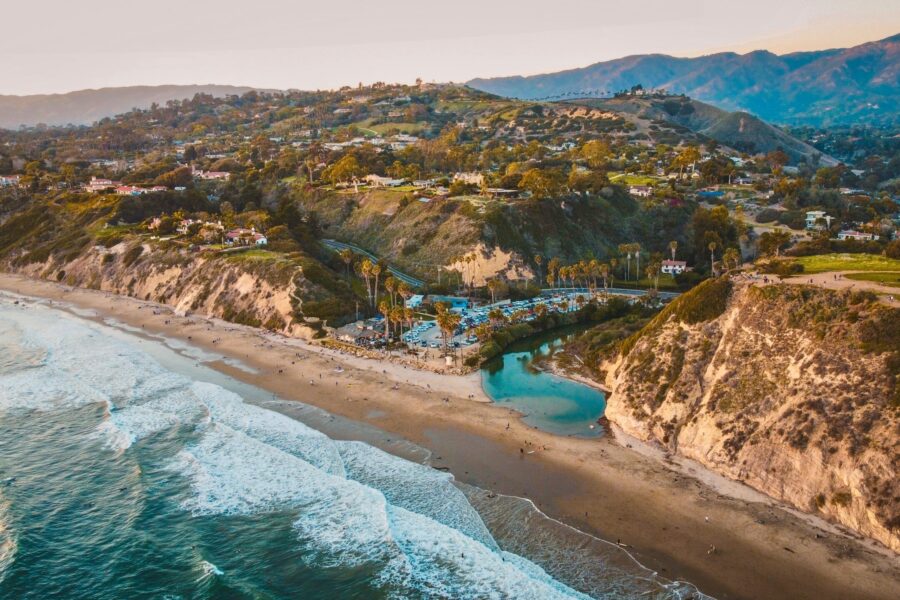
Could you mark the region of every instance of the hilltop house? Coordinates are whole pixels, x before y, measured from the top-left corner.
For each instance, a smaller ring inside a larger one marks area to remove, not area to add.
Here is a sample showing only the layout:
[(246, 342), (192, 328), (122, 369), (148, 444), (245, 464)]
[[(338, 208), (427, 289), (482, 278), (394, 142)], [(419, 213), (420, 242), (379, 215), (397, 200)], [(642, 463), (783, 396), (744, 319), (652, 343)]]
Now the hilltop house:
[(861, 232), (853, 230), (845, 230), (840, 232), (836, 235), (838, 240), (874, 241), (879, 239), (879, 236), (871, 233)]
[(225, 244), (231, 246), (247, 246), (251, 245), (262, 246), (268, 245), (266, 236), (256, 231), (255, 228), (248, 229), (244, 228), (238, 228), (225, 233)]
[(230, 172), (209, 171), (205, 171), (192, 168), (192, 174), (195, 179), (208, 180), (223, 180), (227, 181), (230, 177)]
[(404, 180), (381, 176), (374, 174), (364, 176), (364, 181), (372, 187), (400, 187), (404, 182)]
[(648, 186), (640, 185), (633, 185), (635, 186), (630, 186), (628, 190), (630, 194), (640, 197), (650, 197), (653, 191), (652, 187)]
[(11, 175), (9, 176), (0, 176), (0, 187), (15, 186), (19, 186), (20, 176), (18, 175)]
[(460, 181), (466, 184), (474, 185), (480, 187), (484, 181), (484, 174), (477, 172), (458, 172), (453, 175), (453, 181)]
[(92, 177), (90, 182), (85, 185), (85, 190), (91, 192), (100, 192), (112, 188), (117, 188), (123, 185), (122, 183), (108, 179)]
[(660, 269), (661, 273), (673, 275), (682, 273), (688, 270), (686, 262), (684, 261), (670, 260), (662, 260)]
[[(807, 230), (819, 230), (827, 228), (830, 228), (831, 221), (833, 217), (827, 215), (825, 211), (807, 211), (805, 221), (806, 225), (805, 226)], [(823, 220), (825, 224), (823, 225)]]

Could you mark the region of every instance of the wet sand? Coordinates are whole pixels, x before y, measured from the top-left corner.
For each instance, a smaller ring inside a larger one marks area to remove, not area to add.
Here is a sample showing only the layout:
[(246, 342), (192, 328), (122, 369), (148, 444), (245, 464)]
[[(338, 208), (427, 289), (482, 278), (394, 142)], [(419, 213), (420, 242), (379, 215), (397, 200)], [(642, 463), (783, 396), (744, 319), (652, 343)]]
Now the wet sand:
[(432, 450), (432, 465), (448, 468), (459, 480), (501, 493), (529, 498), (549, 516), (606, 540), (622, 542), (639, 561), (669, 579), (689, 581), (716, 598), (883, 599), (900, 597), (900, 558), (874, 543), (843, 534), (823, 522), (789, 510), (735, 482), (728, 481), (694, 464), (673, 462), (632, 440), (562, 438), (527, 427), (510, 409), (486, 402), (477, 373), (464, 377), (435, 374), (385, 362), (353, 357), (303, 342), (220, 321), (174, 315), (167, 306), (0, 273), (0, 289), (48, 299), (95, 312), (97, 319), (111, 318), (150, 335), (182, 340), (220, 358), (206, 364), (235, 378), (288, 399), (294, 399), (378, 428)]

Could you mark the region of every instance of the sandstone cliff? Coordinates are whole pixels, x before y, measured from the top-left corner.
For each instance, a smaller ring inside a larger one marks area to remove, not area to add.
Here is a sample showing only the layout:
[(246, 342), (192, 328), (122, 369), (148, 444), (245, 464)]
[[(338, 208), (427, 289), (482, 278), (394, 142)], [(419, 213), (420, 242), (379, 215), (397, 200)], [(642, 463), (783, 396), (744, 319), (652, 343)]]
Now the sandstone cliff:
[(814, 512), (900, 551), (900, 484), (896, 470), (900, 460), (900, 311), (880, 304), (870, 295), (783, 284), (760, 286), (723, 279), (706, 282), (671, 304), (644, 328), (623, 342), (617, 358), (606, 366), (606, 385), (613, 391), (605, 414), (632, 436), (654, 442), (805, 511)]
[(122, 242), (108, 249), (93, 245), (79, 255), (68, 260), (52, 257), (42, 262), (8, 261), (4, 269), (39, 278), (49, 279), (75, 286), (106, 291), (170, 305), (177, 311), (191, 312), (284, 333), (291, 336), (310, 337), (316, 332), (303, 318), (298, 286), (306, 285), (301, 268), (292, 262), (260, 257), (256, 254), (224, 256), (199, 255), (180, 248), (162, 248), (136, 242)]

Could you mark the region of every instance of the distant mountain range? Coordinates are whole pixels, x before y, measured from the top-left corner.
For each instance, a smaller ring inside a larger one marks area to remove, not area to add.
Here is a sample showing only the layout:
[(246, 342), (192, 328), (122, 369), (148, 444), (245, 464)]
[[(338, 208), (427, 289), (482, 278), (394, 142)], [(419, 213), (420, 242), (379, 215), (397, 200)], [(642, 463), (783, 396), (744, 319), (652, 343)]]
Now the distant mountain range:
[(777, 55), (763, 50), (746, 54), (720, 53), (694, 58), (680, 58), (659, 54), (630, 56), (577, 69), (527, 77), (518, 76), (472, 80), (467, 84), (474, 88), (506, 97), (526, 99), (561, 99), (610, 95), (637, 85), (647, 89), (665, 89), (671, 93), (684, 94), (730, 111), (746, 111), (773, 123), (822, 125), (864, 123), (900, 123), (900, 34), (886, 39), (849, 48)]
[(103, 118), (127, 112), (134, 108), (148, 109), (153, 103), (164, 104), (170, 100), (188, 99), (199, 93), (220, 97), (228, 95), (241, 95), (253, 89), (249, 87), (239, 87), (224, 85), (162, 85), (158, 86), (139, 86), (83, 90), (62, 94), (16, 96), (0, 94), (0, 128), (15, 129), (22, 125), (44, 124), (53, 126), (74, 125), (89, 125)]

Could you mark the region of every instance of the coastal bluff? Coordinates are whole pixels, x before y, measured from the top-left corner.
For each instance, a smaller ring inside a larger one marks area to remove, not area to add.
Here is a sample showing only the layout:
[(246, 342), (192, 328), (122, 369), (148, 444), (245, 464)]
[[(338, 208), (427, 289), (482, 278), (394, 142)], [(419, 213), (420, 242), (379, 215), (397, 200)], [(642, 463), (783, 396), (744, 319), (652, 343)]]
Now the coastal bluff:
[(623, 342), (616, 357), (603, 366), (611, 394), (605, 415), (630, 435), (697, 462), (801, 510), (819, 515), (900, 552), (900, 484), (896, 470), (900, 457), (900, 310), (880, 304), (872, 294), (783, 284), (768, 284), (724, 277), (707, 281), (670, 304), (649, 324)]

